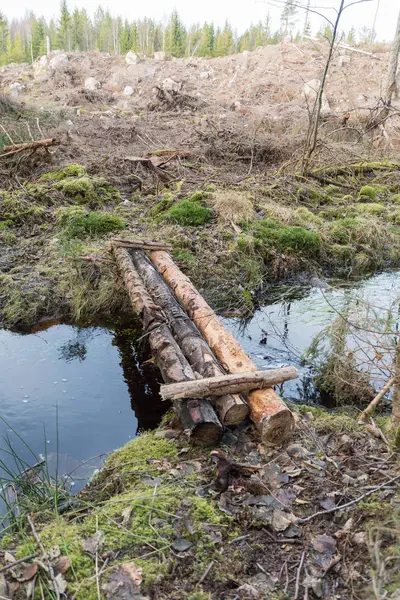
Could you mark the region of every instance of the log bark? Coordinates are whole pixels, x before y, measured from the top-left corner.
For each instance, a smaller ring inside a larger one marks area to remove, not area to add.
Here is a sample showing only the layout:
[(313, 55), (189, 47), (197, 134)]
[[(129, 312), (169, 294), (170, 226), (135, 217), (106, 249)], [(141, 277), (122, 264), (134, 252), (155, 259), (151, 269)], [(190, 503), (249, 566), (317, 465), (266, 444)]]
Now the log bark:
[[(114, 253), (133, 307), (137, 315), (141, 318), (145, 331), (148, 335), (149, 346), (165, 383), (176, 383), (184, 381), (195, 380), (195, 375), (172, 335), (165, 321), (164, 314), (160, 307), (155, 304), (143, 285), (141, 278), (135, 269), (128, 251), (122, 248), (115, 248)], [(185, 429), (189, 429), (192, 437), (198, 442), (209, 445), (216, 445), (220, 440), (223, 433), (223, 428), (208, 400), (204, 399), (192, 399), (188, 402), (177, 402), (173, 405), (180, 418)]]
[(172, 246), (168, 244), (158, 243), (159, 242), (138, 241), (134, 241), (126, 239), (116, 238), (111, 238), (111, 243), (115, 246), (134, 248), (146, 250), (165, 250), (167, 251), (172, 250)]
[[(226, 370), (231, 373), (241, 373), (247, 371), (257, 371), (257, 368), (233, 336), (222, 324), (215, 313), (202, 297), (190, 281), (178, 268), (168, 254), (162, 251), (153, 251), (150, 256), (155, 267), (163, 276), (194, 322), (202, 333), (209, 345)], [(271, 388), (250, 392), (248, 399), (250, 410), (250, 416), (260, 431), (262, 442), (270, 444), (280, 444), (290, 433), (294, 427), (294, 419), (291, 412), (280, 398)]]
[(189, 398), (202, 398), (212, 396), (223, 396), (226, 394), (234, 394), (252, 391), (258, 389), (269, 388), (273, 386), (298, 377), (298, 370), (294, 367), (285, 367), (283, 368), (237, 374), (231, 374), (172, 384), (165, 385), (161, 386), (160, 394), (163, 400), (175, 400)]
[[(169, 325), (183, 353), (196, 373), (203, 377), (213, 377), (223, 375), (224, 373), (216, 358), (198, 330), (174, 296), (171, 290), (149, 260), (142, 251), (133, 249), (128, 251), (134, 264), (154, 302), (162, 308), (168, 316)], [(221, 421), (225, 424), (237, 424), (243, 421), (247, 416), (249, 411), (246, 402), (238, 396), (227, 395), (219, 396), (215, 403)]]
[(8, 145), (3, 147), (3, 152), (19, 152), (26, 149), (36, 149), (42, 147), (48, 147), (54, 145), (56, 141), (54, 138), (49, 138), (47, 139), (37, 140), (35, 141), (17, 144)]

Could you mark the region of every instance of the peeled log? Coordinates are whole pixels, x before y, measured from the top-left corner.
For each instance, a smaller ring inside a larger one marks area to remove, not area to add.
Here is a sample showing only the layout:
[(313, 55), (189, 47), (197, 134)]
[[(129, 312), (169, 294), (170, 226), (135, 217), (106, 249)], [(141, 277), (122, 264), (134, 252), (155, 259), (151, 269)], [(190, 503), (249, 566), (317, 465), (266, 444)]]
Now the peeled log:
[(283, 368), (237, 374), (232, 374), (213, 377), (178, 383), (173, 383), (161, 386), (160, 393), (163, 400), (175, 400), (189, 398), (199, 398), (213, 396), (222, 396), (227, 394), (248, 392), (255, 389), (269, 388), (273, 386), (298, 377), (298, 370), (294, 367), (285, 367)]
[[(163, 276), (177, 297), (182, 303), (188, 314), (202, 333), (207, 342), (226, 370), (231, 373), (242, 373), (248, 371), (257, 372), (257, 368), (233, 336), (220, 321), (215, 313), (199, 293), (188, 278), (183, 274), (166, 252), (160, 251), (153, 251), (150, 256), (155, 267)], [(251, 392), (248, 398), (251, 418), (258, 428), (263, 442), (271, 444), (280, 444), (290, 433), (294, 427), (294, 419), (291, 412), (281, 399), (272, 389), (268, 388)]]
[[(174, 296), (172, 291), (144, 253), (140, 250), (130, 249), (129, 254), (136, 269), (142, 279), (154, 302), (163, 309), (168, 316), (168, 324), (179, 345), (194, 371), (203, 377), (212, 377), (225, 374), (207, 343), (203, 338), (198, 330)], [(215, 403), (220, 419), (225, 424), (231, 425), (240, 423), (248, 416), (249, 410), (245, 401), (237, 395), (227, 393), (218, 397)]]
[[(165, 383), (176, 383), (184, 381), (195, 380), (195, 374), (178, 346), (165, 322), (164, 315), (160, 307), (155, 304), (145, 288), (139, 275), (135, 269), (128, 251), (118, 247), (113, 250), (133, 307), (136, 313), (142, 320), (153, 356)], [(204, 399), (193, 399), (187, 402), (176, 402), (174, 405), (185, 429), (189, 429), (193, 438), (198, 442), (209, 445), (216, 445), (220, 440), (223, 433), (223, 428), (208, 400)]]

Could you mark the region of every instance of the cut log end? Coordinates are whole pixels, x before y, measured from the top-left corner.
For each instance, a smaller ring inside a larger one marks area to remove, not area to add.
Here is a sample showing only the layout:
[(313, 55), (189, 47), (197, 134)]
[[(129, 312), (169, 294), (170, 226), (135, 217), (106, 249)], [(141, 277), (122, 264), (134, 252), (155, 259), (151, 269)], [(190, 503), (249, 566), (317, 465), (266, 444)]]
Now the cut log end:
[(190, 430), (190, 434), (192, 441), (205, 446), (213, 446), (218, 444), (222, 438), (223, 434), (223, 428), (208, 400), (202, 399), (195, 399), (182, 402), (177, 402), (176, 405), (183, 427)]
[(226, 395), (216, 398), (215, 408), (216, 407), (221, 421), (226, 425), (237, 425), (246, 419), (249, 413), (249, 407), (242, 399), (237, 396)]
[(276, 446), (279, 445), (289, 437), (293, 431), (295, 425), (293, 415), (288, 409), (281, 411), (270, 416), (265, 416), (259, 425), (259, 429), (262, 442), (266, 445)]

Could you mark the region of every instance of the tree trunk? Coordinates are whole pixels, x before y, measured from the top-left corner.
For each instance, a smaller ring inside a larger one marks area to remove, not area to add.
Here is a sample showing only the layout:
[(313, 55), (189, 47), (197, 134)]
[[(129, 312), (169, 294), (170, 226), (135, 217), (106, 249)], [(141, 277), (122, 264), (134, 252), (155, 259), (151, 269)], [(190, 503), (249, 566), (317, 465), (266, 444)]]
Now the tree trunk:
[(3, 147), (3, 153), (14, 152), (18, 152), (22, 151), (26, 149), (35, 149), (41, 147), (48, 147), (54, 145), (56, 141), (54, 138), (49, 138), (47, 139), (43, 139), (29, 142), (10, 145)]
[[(135, 269), (128, 251), (122, 248), (115, 248), (114, 253), (131, 301), (133, 308), (141, 319), (148, 338), (150, 348), (163, 378), (166, 383), (176, 383), (184, 381), (195, 380), (195, 374), (178, 346), (165, 322), (164, 314), (159, 306), (155, 305), (152, 299), (144, 287), (141, 279)], [(174, 406), (185, 428), (190, 430), (192, 437), (197, 441), (204, 444), (213, 445), (219, 442), (223, 433), (223, 428), (208, 400), (202, 399), (193, 399), (186, 403), (176, 402)]]
[(396, 76), (400, 51), (400, 12), (399, 12), (396, 29), (395, 37), (392, 43), (385, 86), (383, 93), (383, 99), (387, 108), (391, 106), (392, 97), (396, 89)]
[(258, 389), (269, 388), (273, 386), (298, 377), (298, 370), (294, 367), (285, 367), (283, 368), (237, 374), (231, 374), (161, 386), (160, 392), (163, 400), (173, 400), (189, 398), (200, 398), (212, 396), (222, 396), (226, 394), (249, 392), (249, 391)]
[[(151, 252), (151, 259), (154, 265), (168, 283), (175, 294), (185, 307), (189, 315), (203, 334), (209, 345), (228, 372), (233, 373), (242, 373), (248, 371), (257, 371), (257, 368), (233, 336), (222, 324), (215, 313), (198, 292), (190, 281), (178, 268), (167, 253), (160, 251)], [(248, 399), (251, 418), (259, 429), (263, 443), (279, 444), (288, 436), (294, 426), (293, 415), (276, 393), (271, 388), (250, 392)]]
[[(131, 249), (129, 253), (135, 266), (152, 298), (165, 312), (168, 316), (169, 325), (175, 337), (185, 356), (194, 370), (202, 377), (213, 377), (225, 374), (214, 355), (196, 327), (176, 299), (171, 290), (142, 251)], [(241, 398), (228, 395), (217, 398), (216, 405), (219, 415), (224, 424), (237, 424), (243, 421), (248, 414), (248, 406)]]

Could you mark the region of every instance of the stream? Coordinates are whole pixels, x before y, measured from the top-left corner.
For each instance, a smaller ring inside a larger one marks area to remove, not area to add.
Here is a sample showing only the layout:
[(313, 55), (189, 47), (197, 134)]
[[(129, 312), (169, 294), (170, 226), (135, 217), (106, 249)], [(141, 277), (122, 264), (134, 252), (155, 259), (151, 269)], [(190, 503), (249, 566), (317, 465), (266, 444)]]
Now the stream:
[[(158, 398), (159, 375), (152, 364), (140, 364), (134, 346), (122, 332), (106, 327), (81, 328), (57, 323), (48, 329), (25, 335), (0, 330), (0, 361), (1, 369), (0, 392), (0, 460), (10, 467), (13, 459), (7, 453), (7, 437), (19, 456), (32, 464), (31, 453), (17, 435), (38, 455), (46, 456), (50, 472), (69, 473), (72, 489), (77, 492), (104, 460), (107, 454), (135, 437), (140, 431), (155, 428), (167, 407)], [(400, 296), (400, 273), (388, 271), (351, 285), (342, 283), (326, 289), (301, 285), (273, 287), (269, 292), (270, 302), (258, 310), (250, 321), (245, 323), (234, 318), (223, 318), (226, 324), (260, 369), (291, 365), (298, 366), (300, 373), (299, 379), (285, 383), (278, 391), (287, 399), (299, 402), (315, 402), (309, 368), (303, 365), (301, 358), (314, 336), (332, 322), (348, 297), (356, 295), (388, 307)]]

